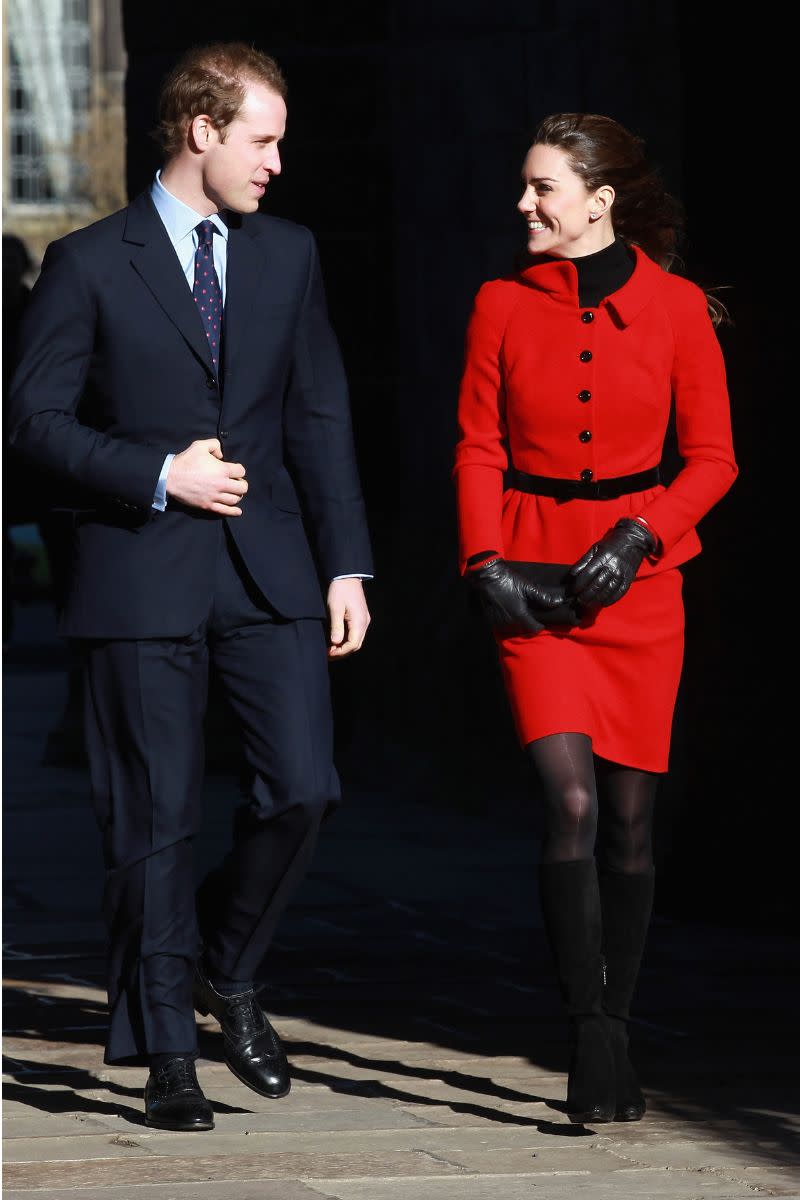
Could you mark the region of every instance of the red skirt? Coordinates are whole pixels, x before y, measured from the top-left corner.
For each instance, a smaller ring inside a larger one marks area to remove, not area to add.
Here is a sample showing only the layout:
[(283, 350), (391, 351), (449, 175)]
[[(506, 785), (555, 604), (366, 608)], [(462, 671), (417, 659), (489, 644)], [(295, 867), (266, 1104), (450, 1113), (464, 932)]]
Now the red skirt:
[(652, 772), (667, 771), (672, 722), (683, 657), (684, 616), (681, 572), (675, 568), (635, 580), (621, 601), (601, 610), (587, 625), (565, 630), (546, 629), (532, 636), (497, 638), (501, 667), (521, 745), (554, 733), (579, 732), (591, 736), (594, 753), (613, 762)]

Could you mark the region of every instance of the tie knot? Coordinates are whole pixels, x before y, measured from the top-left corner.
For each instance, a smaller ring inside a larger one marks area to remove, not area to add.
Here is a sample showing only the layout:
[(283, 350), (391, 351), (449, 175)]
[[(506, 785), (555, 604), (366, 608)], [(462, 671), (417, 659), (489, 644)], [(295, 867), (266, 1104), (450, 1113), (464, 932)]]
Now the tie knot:
[(211, 246), (213, 238), (214, 228), (213, 222), (209, 219), (205, 219), (198, 224), (195, 228), (198, 235), (198, 243), (199, 247)]

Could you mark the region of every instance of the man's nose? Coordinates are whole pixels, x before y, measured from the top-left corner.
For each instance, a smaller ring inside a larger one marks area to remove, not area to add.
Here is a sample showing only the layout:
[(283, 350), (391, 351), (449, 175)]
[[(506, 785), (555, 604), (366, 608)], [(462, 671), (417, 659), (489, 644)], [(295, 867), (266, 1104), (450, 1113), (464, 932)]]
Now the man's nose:
[(270, 154), (265, 162), (265, 167), (274, 175), (280, 174), (282, 167), (280, 155), (277, 149), (275, 149)]

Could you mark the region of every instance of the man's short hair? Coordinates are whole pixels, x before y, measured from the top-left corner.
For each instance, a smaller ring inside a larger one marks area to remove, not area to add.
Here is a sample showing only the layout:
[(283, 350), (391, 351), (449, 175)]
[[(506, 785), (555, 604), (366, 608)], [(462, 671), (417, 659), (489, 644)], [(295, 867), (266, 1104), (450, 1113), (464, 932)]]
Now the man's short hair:
[(185, 54), (164, 81), (159, 99), (159, 124), (155, 134), (167, 158), (179, 152), (186, 143), (188, 126), (196, 116), (206, 113), (224, 141), (226, 130), (242, 108), (248, 83), (261, 83), (285, 99), (287, 95), (286, 80), (274, 59), (244, 43), (218, 43), (202, 47), (194, 47)]

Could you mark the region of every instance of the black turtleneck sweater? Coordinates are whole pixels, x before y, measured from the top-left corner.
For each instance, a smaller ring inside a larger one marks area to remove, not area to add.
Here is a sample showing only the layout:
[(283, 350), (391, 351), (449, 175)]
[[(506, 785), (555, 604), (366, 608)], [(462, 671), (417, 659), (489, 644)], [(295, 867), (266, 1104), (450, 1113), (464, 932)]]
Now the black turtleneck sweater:
[[(578, 276), (579, 303), (582, 308), (597, 307), (603, 299), (623, 286), (633, 273), (635, 262), (635, 255), (618, 236), (610, 245), (596, 252), (567, 260), (575, 265)], [(542, 255), (540, 261), (563, 261), (552, 255)]]

